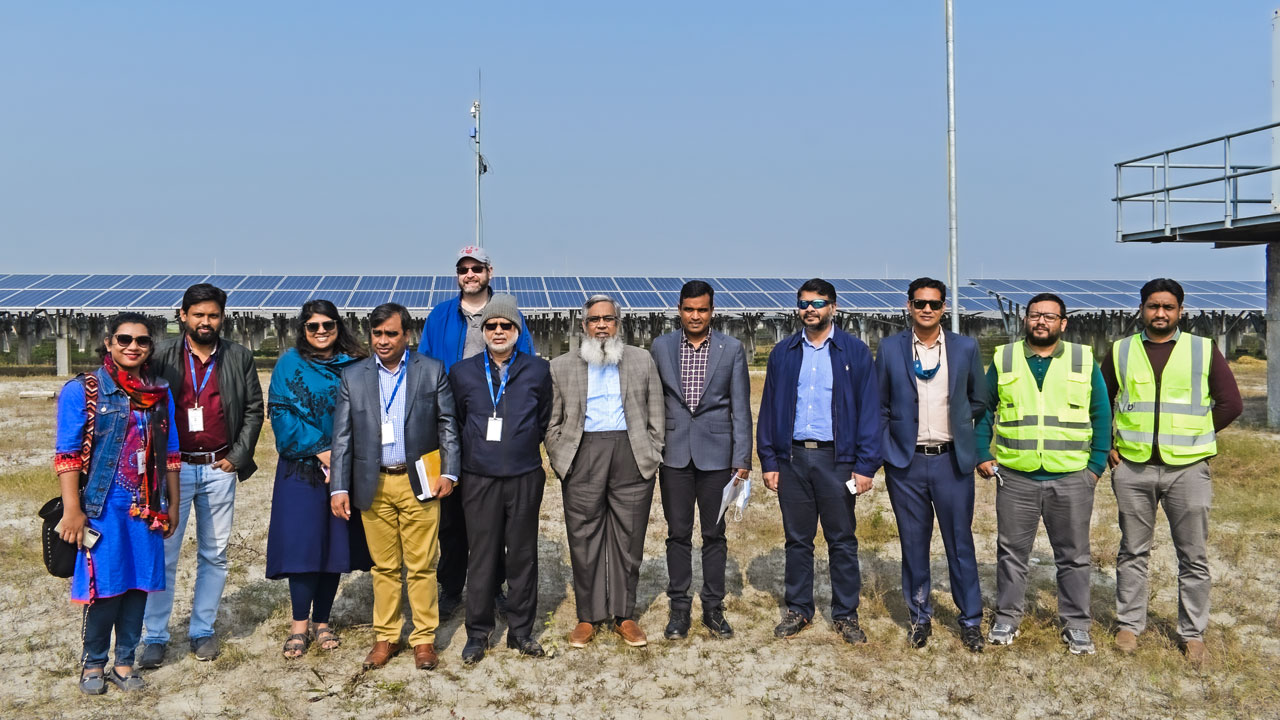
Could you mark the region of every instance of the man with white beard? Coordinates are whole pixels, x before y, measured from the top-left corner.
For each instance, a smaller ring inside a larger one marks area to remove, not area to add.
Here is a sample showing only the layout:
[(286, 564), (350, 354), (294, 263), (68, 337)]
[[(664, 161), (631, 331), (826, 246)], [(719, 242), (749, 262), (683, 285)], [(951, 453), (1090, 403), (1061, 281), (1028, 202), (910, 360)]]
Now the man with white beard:
[(552, 388), (548, 361), (516, 349), (524, 329), (514, 296), (497, 293), (490, 298), (480, 319), (486, 348), (479, 354), (453, 364), (449, 374), (462, 441), (462, 472), (460, 488), (470, 551), (465, 601), (467, 642), (462, 652), (464, 662), (471, 665), (483, 659), (493, 632), (497, 570), (504, 567), (509, 589), (507, 597), (507, 646), (525, 656), (540, 657), (546, 653), (532, 636), (537, 604), (537, 542), (539, 511), (546, 482), (539, 448), (550, 419)]
[(633, 617), (644, 540), (657, 470), (662, 458), (665, 428), (664, 398), (659, 374), (649, 352), (625, 344), (618, 335), (621, 319), (618, 303), (606, 295), (593, 295), (584, 305), (583, 335), (577, 352), (570, 352), (550, 361), (553, 393), (550, 424), (544, 441), (553, 470), (561, 477), (578, 621), (569, 638), (570, 646), (580, 648), (590, 643), (597, 625), (611, 622), (616, 633), (631, 647), (645, 647), (648, 639)]

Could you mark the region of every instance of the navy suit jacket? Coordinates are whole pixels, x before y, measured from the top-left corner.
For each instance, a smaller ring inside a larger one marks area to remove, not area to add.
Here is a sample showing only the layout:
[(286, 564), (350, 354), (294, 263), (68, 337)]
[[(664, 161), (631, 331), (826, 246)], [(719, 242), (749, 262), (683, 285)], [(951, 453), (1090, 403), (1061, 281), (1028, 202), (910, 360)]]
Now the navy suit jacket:
[[(908, 468), (915, 451), (919, 426), (919, 405), (912, 347), (913, 330), (909, 329), (881, 341), (876, 355), (876, 369), (881, 392), (882, 412), (885, 423), (882, 450), (885, 464), (897, 468)], [(974, 431), (974, 422), (985, 411), (984, 399), (987, 385), (977, 343), (974, 339), (943, 330), (948, 375), (949, 409), (950, 428), (954, 445), (951, 456), (959, 474), (971, 474), (976, 463)]]

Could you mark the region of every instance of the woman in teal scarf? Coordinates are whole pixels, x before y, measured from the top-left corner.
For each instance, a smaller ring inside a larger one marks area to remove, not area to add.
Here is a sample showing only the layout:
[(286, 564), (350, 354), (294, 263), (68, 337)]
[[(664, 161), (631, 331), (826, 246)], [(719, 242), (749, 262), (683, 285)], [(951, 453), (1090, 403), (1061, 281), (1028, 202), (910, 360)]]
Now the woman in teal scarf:
[(343, 368), (368, 354), (345, 326), (334, 304), (326, 300), (310, 300), (300, 310), (297, 346), (284, 354), (274, 367), (269, 390), (269, 416), (280, 457), (275, 478), (267, 548), (266, 576), (272, 579), (288, 577), (292, 607), (292, 626), (282, 652), (286, 658), (299, 658), (311, 644), (310, 624), (321, 650), (333, 650), (341, 643), (328, 622), (341, 574), (353, 570), (368, 570), (371, 565), (358, 515), (342, 521), (329, 512), (328, 470), (334, 409)]

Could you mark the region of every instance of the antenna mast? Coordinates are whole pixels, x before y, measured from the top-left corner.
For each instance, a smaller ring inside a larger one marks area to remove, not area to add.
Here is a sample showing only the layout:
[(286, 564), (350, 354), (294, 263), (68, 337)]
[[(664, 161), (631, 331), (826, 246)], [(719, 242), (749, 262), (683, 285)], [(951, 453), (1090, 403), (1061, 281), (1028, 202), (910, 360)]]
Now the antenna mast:
[[(481, 109), (480, 99), (476, 99), (471, 105), (470, 114), (473, 120), (473, 127), (470, 134), (473, 141), (473, 149), (475, 156), (475, 244), (478, 248), (483, 246), (482, 239), (481, 177), (488, 169), (481, 151), (481, 142), (480, 133), (481, 121), (480, 117)], [(480, 75), (478, 70), (478, 95), (480, 95)]]

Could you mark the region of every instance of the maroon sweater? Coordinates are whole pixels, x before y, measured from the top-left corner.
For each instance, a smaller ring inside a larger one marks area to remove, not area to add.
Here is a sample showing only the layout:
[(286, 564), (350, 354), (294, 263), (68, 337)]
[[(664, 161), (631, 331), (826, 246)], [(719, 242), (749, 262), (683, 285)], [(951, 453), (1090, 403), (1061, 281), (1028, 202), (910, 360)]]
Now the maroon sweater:
[[(1224, 356), (1214, 347), (1209, 373), (1209, 390), (1213, 403), (1212, 413), (1215, 432), (1221, 432), (1243, 412), (1243, 402), (1236, 381)], [(1156, 379), (1156, 391), (1158, 399), (1162, 373), (1176, 343), (1172, 339), (1159, 343), (1144, 339), (1143, 346), (1150, 362)], [(1110, 399), (1113, 404), (1119, 389), (1114, 363), (1109, 352), (1101, 367)], [(1158, 446), (1153, 444), (1153, 452), (1149, 464), (1164, 464), (1159, 455)], [(1158, 404), (1154, 430), (1158, 437), (1160, 419)]]

